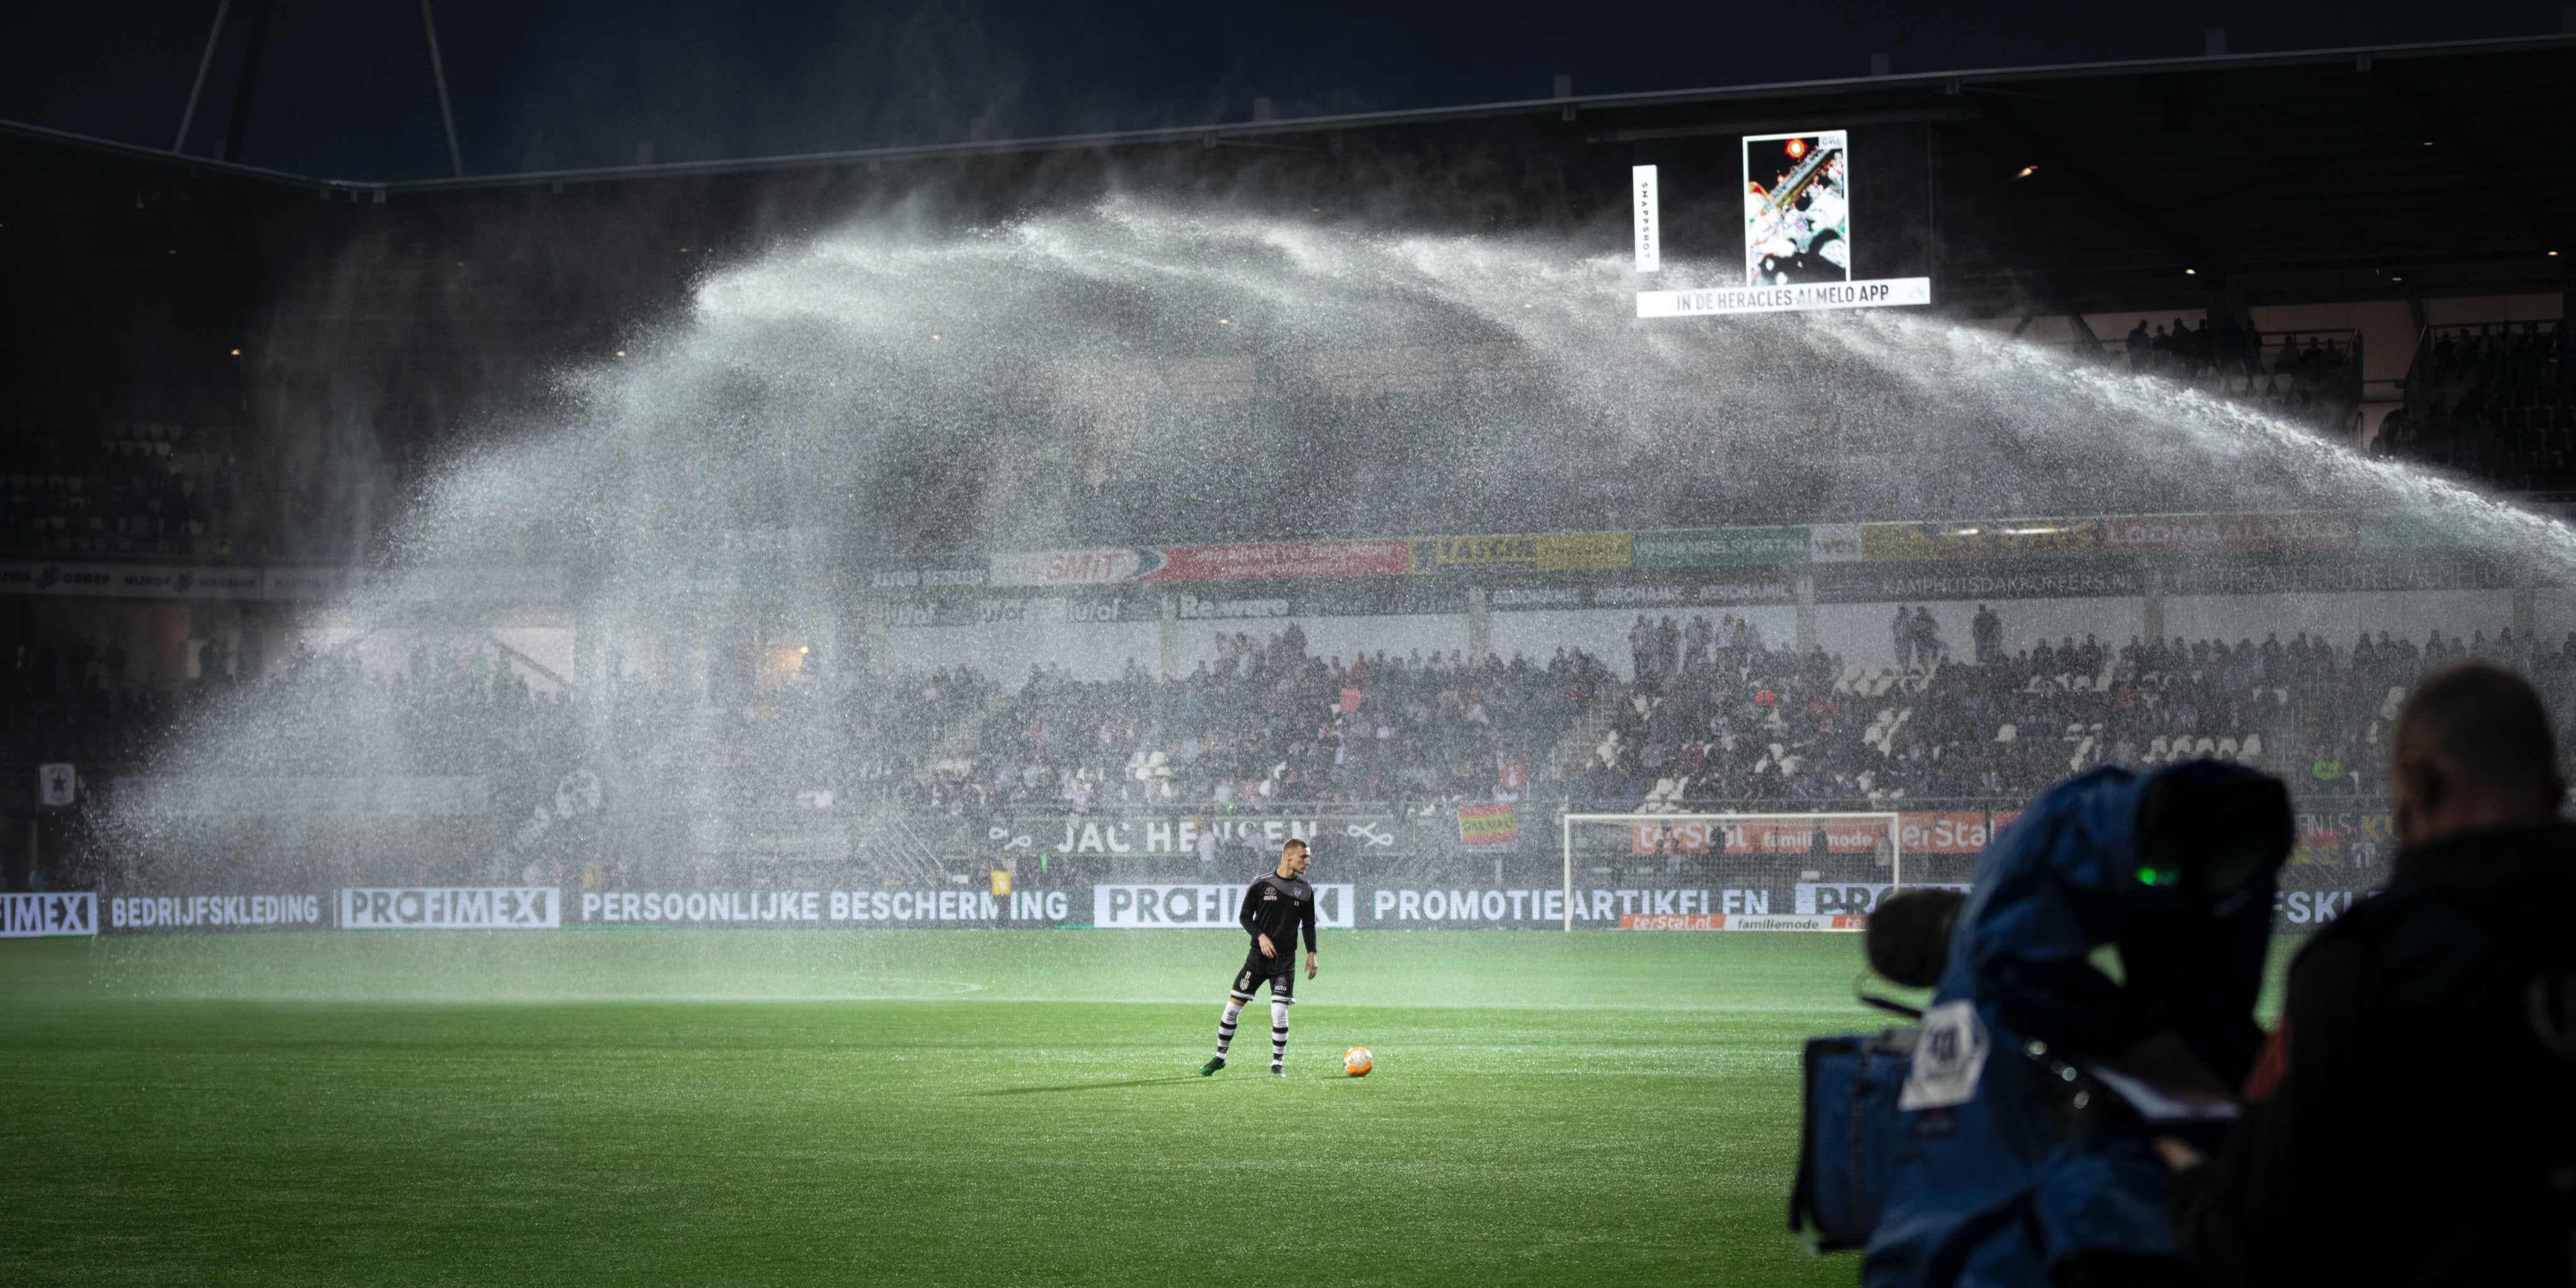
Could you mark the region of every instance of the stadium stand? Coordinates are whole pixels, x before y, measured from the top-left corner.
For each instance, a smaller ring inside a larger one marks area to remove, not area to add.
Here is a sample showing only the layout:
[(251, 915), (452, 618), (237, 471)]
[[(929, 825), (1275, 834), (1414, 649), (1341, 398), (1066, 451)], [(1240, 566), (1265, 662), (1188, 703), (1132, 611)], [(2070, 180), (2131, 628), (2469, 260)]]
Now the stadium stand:
[[(305, 731), (271, 773), (466, 775), (546, 787), (579, 762), (582, 722), (609, 721), (620, 763), (600, 767), (642, 800), (689, 780), (685, 759), (720, 744), (738, 756), (724, 776), (731, 808), (882, 804), (942, 816), (1395, 801), (1418, 813), (1486, 800), (1575, 801), (1590, 809), (1692, 810), (1854, 807), (1942, 801), (2020, 802), (2065, 775), (2098, 764), (2152, 765), (2205, 756), (2259, 765), (2324, 796), (2375, 795), (2394, 709), (2421, 674), (2466, 657), (2498, 661), (2529, 673), (2560, 710), (2576, 710), (2576, 633), (2551, 648), (2513, 637), (2365, 634), (2347, 648), (2317, 637), (2109, 643), (2070, 636), (1978, 662), (1938, 654), (1901, 668), (1765, 646), (1741, 628), (1691, 626), (1677, 663), (1623, 682), (1578, 649), (1548, 660), (1307, 656), (1293, 638), (1254, 642), (1185, 678), (1154, 680), (1133, 664), (1120, 680), (1086, 682), (1039, 670), (1009, 692), (967, 669), (821, 680), (708, 707), (629, 674), (596, 703), (538, 685), (489, 650), (415, 651), (404, 668), (370, 676), (346, 656), (300, 654), (268, 681), (256, 709)], [(126, 683), (115, 652), (84, 649), (18, 672), (5, 700), (10, 758), (127, 765), (231, 696), (222, 681), (167, 688)]]
[(2072, 344), (2071, 351), (2107, 366), (2160, 377), (2242, 403), (2255, 410), (2349, 440), (2358, 429), (2363, 388), (2363, 348), (2360, 333), (2347, 329), (2259, 332), (2215, 311), (2193, 323), (2176, 316), (2168, 323), (2141, 319), (2122, 338)]
[(1934, 660), (1906, 667), (1848, 665), (1813, 653), (1803, 660), (1784, 650), (1722, 651), (1713, 668), (1639, 680), (1615, 694), (1617, 714), (1574, 795), (1655, 810), (1760, 808), (1784, 800), (1809, 809), (1869, 802), (2026, 799), (2060, 778), (2098, 764), (2154, 765), (2205, 756), (2256, 764), (2323, 795), (2370, 796), (2385, 777), (2386, 736), (2399, 702), (2420, 675), (2464, 658), (2482, 658), (2526, 670), (2560, 709), (2576, 685), (2576, 634), (2553, 649), (2532, 647), (2506, 630), (2495, 640), (2430, 634), (2421, 644), (2380, 633), (2343, 648), (2301, 632), (2291, 639), (2130, 642), (2114, 650), (2092, 636), (2038, 644), (1983, 664)]
[(2562, 321), (2445, 326), (2429, 329), (2420, 343), (2407, 380), (2403, 407), (2392, 413), (2372, 447), (2381, 456), (2420, 462), (2486, 479), (2509, 491), (2550, 490), (2576, 486), (2576, 370), (2571, 370), (2571, 334)]
[(1461, 801), (1510, 799), (1527, 792), (1546, 755), (1608, 679), (1606, 667), (1579, 650), (1561, 650), (1543, 666), (1521, 656), (1469, 666), (1462, 654), (1315, 658), (1294, 629), (1259, 643), (1242, 634), (1215, 664), (1203, 663), (1187, 679), (1152, 680), (1132, 662), (1122, 680), (1084, 683), (1040, 672), (985, 721), (973, 753), (939, 766), (931, 788), (936, 805), (975, 810), (1032, 806), (1082, 812), (1171, 803), (1403, 801), (1434, 809)]
[(171, 556), (219, 557), (235, 553), (238, 472), (227, 451), (228, 435), (206, 426), (165, 422), (109, 422), (94, 428), (73, 429), (22, 416), (0, 427), (0, 551), (74, 557)]

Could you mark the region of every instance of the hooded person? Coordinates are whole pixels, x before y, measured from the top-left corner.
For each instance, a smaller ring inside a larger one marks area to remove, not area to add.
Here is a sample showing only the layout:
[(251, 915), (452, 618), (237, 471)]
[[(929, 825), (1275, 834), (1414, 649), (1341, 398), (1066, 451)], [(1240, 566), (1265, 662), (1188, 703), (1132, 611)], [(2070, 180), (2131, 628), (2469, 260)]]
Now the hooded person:
[(2307, 941), (2290, 968), (2282, 1014), (2246, 1086), (2244, 1119), (2215, 1152), (2161, 1140), (2158, 1149), (2179, 1172), (2177, 1221), (2183, 1243), (2214, 1285), (2314, 1283), (2567, 1285), (2576, 1282), (2576, 1036), (2576, 939), (2565, 931), (2566, 910), (2576, 906), (2576, 830), (2558, 817), (2566, 791), (2547, 711), (2528, 682), (2498, 667), (2473, 661), (2423, 681), (2399, 715), (2391, 741), (2390, 788), (2400, 848), (2386, 889), (2357, 902)]
[[(2187, 1282), (2168, 1213), (2174, 1182), (2152, 1144), (2161, 1132), (2110, 1100), (2103, 1071), (2198, 1089), (2235, 1087), (2251, 1067), (2263, 1037), (2252, 1015), (2268, 944), (2276, 874), (2295, 839), (2286, 790), (2279, 781), (2240, 766), (2199, 760), (2142, 776), (2114, 766), (2097, 769), (2052, 788), (1990, 843), (1978, 862), (1973, 895), (1957, 913), (1938, 987), (1915, 1042), (1890, 1148), (1885, 1203), (1862, 1268), (1865, 1285)], [(2116, 980), (2091, 960), (2105, 946), (2118, 949), (2122, 977)]]

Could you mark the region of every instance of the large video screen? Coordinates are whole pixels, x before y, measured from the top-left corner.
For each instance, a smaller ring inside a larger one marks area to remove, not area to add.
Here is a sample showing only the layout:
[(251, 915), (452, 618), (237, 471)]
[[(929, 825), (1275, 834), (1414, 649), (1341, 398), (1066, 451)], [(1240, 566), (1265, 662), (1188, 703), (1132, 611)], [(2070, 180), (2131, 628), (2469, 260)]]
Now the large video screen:
[[(1729, 140), (1735, 155), (1721, 159), (1701, 140), (1662, 149), (1668, 155), (1632, 166), (1637, 272), (1657, 279), (1636, 295), (1639, 318), (1876, 307), (1930, 303), (1930, 281), (1926, 272), (1929, 190), (1920, 132), (1896, 129), (1868, 132), (1820, 128), (1790, 133), (1742, 135)], [(1713, 200), (1721, 189), (1733, 192), (1733, 201)]]
[(1748, 137), (1743, 141), (1745, 283), (1749, 286), (1779, 286), (1817, 282), (1850, 282), (1851, 275), (1849, 146), (1844, 131), (1824, 131), (1811, 134)]

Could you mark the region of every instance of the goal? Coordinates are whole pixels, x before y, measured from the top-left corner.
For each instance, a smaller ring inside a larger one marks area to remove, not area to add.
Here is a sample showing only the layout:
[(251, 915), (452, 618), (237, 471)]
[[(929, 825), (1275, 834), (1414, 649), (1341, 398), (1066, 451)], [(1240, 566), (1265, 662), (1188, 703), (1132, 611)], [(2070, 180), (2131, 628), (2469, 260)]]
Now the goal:
[(1563, 924), (1656, 929), (1856, 929), (1877, 896), (1905, 881), (1901, 814), (1890, 812), (1792, 813), (1694, 813), (1566, 814), (1561, 821)]

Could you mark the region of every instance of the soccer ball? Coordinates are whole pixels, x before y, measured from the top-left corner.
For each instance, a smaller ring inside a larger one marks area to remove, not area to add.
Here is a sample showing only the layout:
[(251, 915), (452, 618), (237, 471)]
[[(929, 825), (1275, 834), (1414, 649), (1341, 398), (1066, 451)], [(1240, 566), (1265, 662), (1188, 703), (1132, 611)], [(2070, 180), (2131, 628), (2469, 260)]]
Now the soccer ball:
[(1351, 1077), (1365, 1077), (1373, 1067), (1373, 1058), (1371, 1053), (1366, 1047), (1354, 1047), (1347, 1050), (1344, 1057), (1344, 1065), (1346, 1074)]

